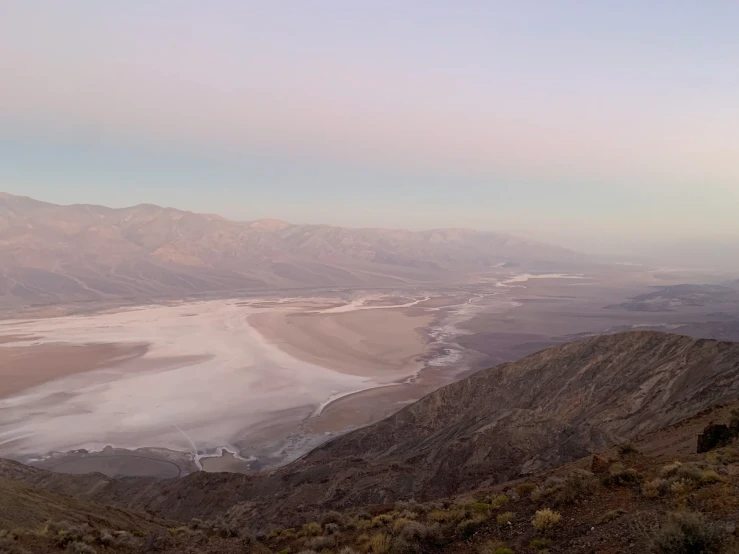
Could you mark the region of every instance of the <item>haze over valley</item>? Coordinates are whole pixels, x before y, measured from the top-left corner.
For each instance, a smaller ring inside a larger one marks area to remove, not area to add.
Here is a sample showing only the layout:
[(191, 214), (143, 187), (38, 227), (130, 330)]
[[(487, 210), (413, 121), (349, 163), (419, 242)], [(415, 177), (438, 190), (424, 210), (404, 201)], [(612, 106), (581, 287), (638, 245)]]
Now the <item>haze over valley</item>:
[[(670, 271), (659, 267), (614, 265), (562, 248), (505, 235), (453, 228), (423, 232), (296, 225), (270, 220), (245, 223), (149, 205), (117, 210), (96, 206), (59, 206), (5, 194), (2, 205), (3, 320), (0, 324), (0, 366), (4, 373), (0, 395), (0, 453), (62, 471), (164, 476), (184, 474), (198, 469), (244, 471), (284, 465), (328, 439), (379, 420), (437, 388), (478, 370), (583, 336), (640, 328), (680, 330), (698, 337), (735, 338), (739, 333), (739, 285), (726, 276)], [(685, 279), (711, 279), (713, 284), (683, 285)]]

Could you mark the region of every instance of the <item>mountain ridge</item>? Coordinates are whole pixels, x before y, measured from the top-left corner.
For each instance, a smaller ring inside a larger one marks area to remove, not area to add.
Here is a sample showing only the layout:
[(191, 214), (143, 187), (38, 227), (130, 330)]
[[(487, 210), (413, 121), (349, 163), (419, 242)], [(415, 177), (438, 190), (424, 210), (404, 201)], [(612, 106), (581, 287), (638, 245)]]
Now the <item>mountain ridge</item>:
[(299, 225), (268, 219), (246, 222), (232, 221), (217, 215), (201, 214), (147, 204), (123, 208), (79, 204), (61, 206), (24, 197), (0, 195), (0, 307), (35, 305), (129, 298), (158, 298), (252, 290), (338, 286), (376, 286), (427, 283), (452, 280), (505, 263), (521, 264), (532, 269), (582, 263), (585, 257), (570, 250), (503, 234), (462, 229), (435, 229), (424, 231), (370, 228), (346, 228), (327, 225)]

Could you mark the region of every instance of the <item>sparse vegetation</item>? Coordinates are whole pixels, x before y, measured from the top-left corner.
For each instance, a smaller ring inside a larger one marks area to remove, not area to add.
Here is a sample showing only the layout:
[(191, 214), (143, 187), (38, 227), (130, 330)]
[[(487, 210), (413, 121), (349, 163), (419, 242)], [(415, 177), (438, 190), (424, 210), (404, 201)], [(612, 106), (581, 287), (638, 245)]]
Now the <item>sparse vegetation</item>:
[(325, 525), (330, 524), (343, 525), (345, 520), (344, 515), (336, 511), (329, 511), (322, 516), (320, 523), (325, 526)]
[(304, 537), (314, 537), (322, 534), (323, 530), (322, 526), (316, 522), (305, 523), (302, 527), (299, 534)]
[(624, 468), (623, 464), (619, 463), (613, 463), (609, 469), (609, 473), (602, 479), (603, 484), (610, 487), (631, 486), (639, 485), (643, 480), (643, 475), (637, 470), (633, 468)]
[(337, 541), (336, 537), (332, 535), (333, 536), (317, 536), (310, 538), (306, 540), (305, 544), (308, 548), (313, 549), (319, 551), (326, 549), (331, 548), (335, 546)]
[(695, 512), (674, 512), (669, 514), (665, 523), (656, 530), (651, 538), (651, 543), (653, 551), (659, 554), (707, 554), (719, 552), (723, 541), (727, 534), (725, 529), (718, 524), (707, 521), (703, 515)]

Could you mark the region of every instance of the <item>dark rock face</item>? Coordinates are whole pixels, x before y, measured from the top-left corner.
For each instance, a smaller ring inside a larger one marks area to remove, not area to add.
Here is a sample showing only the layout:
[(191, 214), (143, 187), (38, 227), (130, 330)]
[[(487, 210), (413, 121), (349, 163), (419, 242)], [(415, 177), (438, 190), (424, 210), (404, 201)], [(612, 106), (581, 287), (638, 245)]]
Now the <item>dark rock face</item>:
[(311, 518), (328, 509), (391, 502), (400, 499), (430, 500), (551, 468), (681, 421), (717, 404), (739, 399), (739, 344), (651, 332), (630, 332), (596, 337), (542, 351), (522, 359), (479, 372), (466, 379), (444, 387), (382, 421), (329, 442), (294, 463), (280, 469), (253, 475), (195, 473), (185, 478), (166, 481), (116, 480), (99, 475), (65, 476), (45, 472), (28, 475), (27, 480), (54, 490), (149, 510), (185, 521), (193, 516), (209, 517), (230, 511), (234, 518), (256, 529), (274, 520), (286, 524)]
[(702, 433), (698, 435), (697, 449), (697, 453), (704, 453), (719, 447), (728, 446), (736, 436), (730, 427), (724, 424), (710, 424), (704, 429)]

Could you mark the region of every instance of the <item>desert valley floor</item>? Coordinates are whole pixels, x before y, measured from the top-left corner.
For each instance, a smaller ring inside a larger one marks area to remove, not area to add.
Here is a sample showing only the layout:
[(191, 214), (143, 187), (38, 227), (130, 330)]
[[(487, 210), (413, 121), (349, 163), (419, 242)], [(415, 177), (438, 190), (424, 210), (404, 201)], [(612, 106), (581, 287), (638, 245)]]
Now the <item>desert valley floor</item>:
[(390, 290), (310, 291), (297, 294), (174, 302), (34, 319), (4, 319), (0, 324), (0, 455), (67, 472), (101, 471), (109, 474), (175, 476), (198, 469), (246, 471), (284, 464), (331, 437), (382, 418), (427, 393), (476, 369), (515, 359), (551, 345), (592, 333), (639, 327), (676, 328), (710, 320), (710, 305), (658, 313), (621, 308), (617, 305), (658, 285), (673, 284), (663, 276), (625, 271), (619, 275), (575, 274), (507, 275), (456, 286)]

